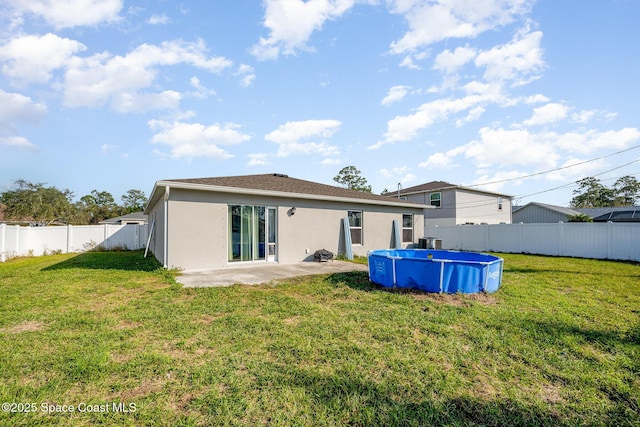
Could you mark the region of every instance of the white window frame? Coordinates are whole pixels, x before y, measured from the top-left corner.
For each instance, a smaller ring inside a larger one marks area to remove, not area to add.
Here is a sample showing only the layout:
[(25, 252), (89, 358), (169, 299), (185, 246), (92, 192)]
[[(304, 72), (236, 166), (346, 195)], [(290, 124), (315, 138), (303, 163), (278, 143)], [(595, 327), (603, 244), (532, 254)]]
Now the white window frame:
[[(442, 206), (442, 193), (440, 192), (432, 192), (434, 193), (429, 193), (429, 204), (430, 206), (434, 206), (436, 208), (441, 208)], [(437, 201), (437, 205), (435, 204), (434, 203), (435, 200), (431, 197), (434, 196), (437, 195), (438, 197)]]
[[(364, 234), (363, 230), (364, 216), (362, 210), (348, 210), (347, 215), (349, 219), (349, 225), (350, 233), (352, 241), (352, 245), (360, 245), (360, 246), (364, 245)], [(360, 213), (360, 226), (353, 226), (351, 223), (351, 213)], [(353, 242), (353, 234), (350, 232), (353, 230), (360, 230), (360, 242)]]
[[(402, 222), (401, 226), (402, 238), (401, 236), (402, 243), (413, 243), (414, 241), (414, 215), (412, 214), (403, 214), (402, 217)], [(404, 222), (405, 217), (407, 217), (407, 216), (411, 218), (411, 227), (405, 227)], [(409, 240), (405, 240), (405, 231), (410, 231), (411, 233), (411, 239)]]

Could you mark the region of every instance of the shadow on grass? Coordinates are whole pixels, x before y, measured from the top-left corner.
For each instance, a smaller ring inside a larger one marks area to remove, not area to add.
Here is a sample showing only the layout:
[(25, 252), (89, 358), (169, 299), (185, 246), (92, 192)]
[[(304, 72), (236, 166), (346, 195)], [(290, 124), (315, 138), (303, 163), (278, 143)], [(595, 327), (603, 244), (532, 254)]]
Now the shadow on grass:
[[(436, 293), (430, 293), (419, 289), (405, 288), (395, 288), (385, 287), (372, 282), (369, 279), (368, 272), (364, 271), (352, 271), (354, 272), (335, 273), (328, 276), (327, 280), (333, 284), (343, 284), (355, 290), (367, 292), (383, 292), (395, 294), (405, 294), (422, 296), (427, 295), (440, 295)], [(453, 296), (458, 294), (445, 294), (443, 295)]]
[(333, 284), (343, 284), (353, 289), (363, 291), (375, 291), (385, 289), (369, 281), (368, 271), (352, 271), (350, 272), (332, 273), (327, 277), (327, 281)]
[(140, 250), (134, 251), (93, 252), (87, 252), (79, 254), (71, 258), (43, 269), (43, 271), (61, 270), (68, 269), (86, 269), (109, 270), (140, 271), (150, 272), (157, 270), (162, 267), (158, 261), (152, 256), (144, 257), (144, 252)]
[[(430, 398), (425, 396), (436, 395), (436, 390), (430, 390), (426, 377), (424, 389), (418, 390), (405, 390), (401, 385), (382, 383), (367, 379), (353, 372), (337, 370), (333, 375), (289, 365), (284, 369), (279, 364), (267, 363), (256, 377), (257, 386), (267, 389), (286, 390), (304, 389), (311, 405), (322, 409), (317, 411), (328, 418), (318, 420), (318, 424), (330, 424), (337, 419), (342, 423), (350, 425), (385, 426), (412, 426), (445, 425), (468, 426), (575, 426), (582, 416), (589, 417), (593, 414), (574, 412), (568, 416), (562, 416), (556, 407), (545, 407), (543, 403), (538, 404), (506, 398), (483, 399), (470, 395), (457, 396), (448, 400), (445, 396)], [(629, 423), (629, 412), (617, 407), (612, 411), (604, 413), (601, 420), (603, 425), (616, 425), (620, 422)], [(205, 396), (204, 405), (216, 405), (220, 401), (208, 402)]]
[(562, 322), (555, 320), (544, 321), (536, 318), (527, 318), (527, 324), (522, 326), (534, 331), (540, 337), (547, 335), (548, 340), (575, 342), (576, 338), (581, 339), (587, 342), (608, 348), (613, 348), (619, 344), (629, 344), (640, 345), (640, 322), (638, 322), (626, 332), (614, 330), (613, 331), (601, 330), (595, 328), (588, 328)]

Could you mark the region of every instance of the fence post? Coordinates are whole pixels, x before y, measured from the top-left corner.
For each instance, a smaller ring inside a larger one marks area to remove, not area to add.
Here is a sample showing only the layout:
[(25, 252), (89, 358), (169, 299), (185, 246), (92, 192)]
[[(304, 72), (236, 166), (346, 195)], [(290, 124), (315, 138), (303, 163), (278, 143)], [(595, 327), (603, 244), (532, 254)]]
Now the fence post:
[(564, 226), (563, 220), (558, 223), (559, 229), (557, 234), (558, 236), (558, 255), (560, 256), (564, 256)]
[(489, 245), (490, 247), (490, 225), (488, 224), (486, 225), (485, 234), (485, 242), (484, 246), (483, 251), (488, 251), (490, 250)]
[(72, 231), (72, 225), (68, 224), (67, 227), (67, 235), (66, 240), (67, 238), (66, 245), (66, 253), (70, 253), (71, 252), (70, 247), (71, 249)]
[(6, 224), (2, 223), (4, 224), (0, 224), (0, 262), (5, 262), (6, 258), (5, 252), (6, 244), (5, 246), (6, 230)]
[(19, 236), (20, 227), (19, 225), (15, 225), (16, 230), (15, 239), (15, 256), (19, 256), (21, 255), (19, 251), (20, 247), (19, 245), (20, 241)]
[(607, 259), (612, 259), (613, 241), (613, 228), (614, 224), (612, 221), (608, 221), (607, 224)]
[(519, 253), (524, 253), (523, 247), (524, 233), (524, 223), (520, 221), (519, 226), (518, 243)]

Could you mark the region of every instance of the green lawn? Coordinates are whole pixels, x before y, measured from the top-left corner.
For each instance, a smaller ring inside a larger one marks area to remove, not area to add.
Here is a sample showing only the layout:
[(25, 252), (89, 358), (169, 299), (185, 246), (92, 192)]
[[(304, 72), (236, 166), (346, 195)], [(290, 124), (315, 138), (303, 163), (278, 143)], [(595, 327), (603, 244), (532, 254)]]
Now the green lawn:
[(640, 265), (629, 263), (505, 254), (504, 284), (495, 295), (432, 295), (384, 290), (369, 283), (365, 272), (299, 278), (270, 285), (204, 289), (181, 289), (169, 273), (138, 251), (71, 254), (14, 260), (0, 265), (0, 400), (23, 413), (0, 412), (1, 426), (64, 425), (364, 425), (490, 425), (590, 425), (640, 425)]

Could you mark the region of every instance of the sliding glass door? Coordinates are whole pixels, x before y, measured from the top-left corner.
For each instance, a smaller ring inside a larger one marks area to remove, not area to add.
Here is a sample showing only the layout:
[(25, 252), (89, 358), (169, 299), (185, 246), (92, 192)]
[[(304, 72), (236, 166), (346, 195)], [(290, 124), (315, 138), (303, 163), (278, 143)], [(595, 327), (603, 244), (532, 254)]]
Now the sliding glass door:
[(229, 205), (229, 262), (254, 261), (276, 261), (276, 215), (275, 208), (269, 208), (262, 206), (240, 205)]

